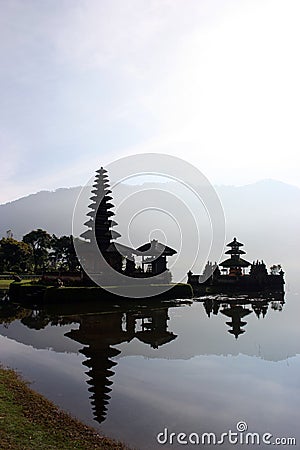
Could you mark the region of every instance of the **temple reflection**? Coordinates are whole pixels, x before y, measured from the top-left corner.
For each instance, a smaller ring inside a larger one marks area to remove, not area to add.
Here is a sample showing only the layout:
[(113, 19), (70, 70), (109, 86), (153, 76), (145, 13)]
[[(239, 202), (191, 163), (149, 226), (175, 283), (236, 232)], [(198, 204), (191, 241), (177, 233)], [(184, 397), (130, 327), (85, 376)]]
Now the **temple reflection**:
[(111, 378), (116, 373), (111, 369), (118, 364), (113, 359), (121, 352), (115, 346), (124, 342), (129, 342), (135, 338), (155, 349), (175, 339), (178, 336), (167, 330), (167, 323), (169, 319), (167, 308), (161, 308), (142, 311), (117, 312), (96, 315), (94, 314), (81, 316), (79, 322), (80, 325), (78, 329), (74, 329), (67, 333), (66, 336), (84, 345), (84, 348), (79, 351), (88, 358), (82, 363), (89, 368), (86, 374), (90, 377), (87, 382), (90, 386), (88, 390), (92, 393), (90, 398), (93, 409), (94, 417), (100, 424), (105, 420), (112, 389), (113, 382)]
[(229, 305), (231, 306), (222, 310), (221, 309), (221, 313), (225, 315), (231, 319), (231, 321), (225, 323), (231, 328), (227, 331), (234, 335), (236, 339), (240, 336), (238, 335), (245, 333), (245, 331), (242, 327), (248, 324), (244, 320), (243, 322), (242, 318), (252, 313), (252, 311), (251, 310), (240, 305)]
[[(9, 305), (6, 315), (3, 307), (0, 323), (9, 324), (18, 318), (22, 324), (31, 329), (38, 331), (50, 326), (58, 326), (71, 325), (72, 329), (63, 335), (84, 346), (78, 351), (86, 357), (83, 363), (87, 368), (86, 374), (90, 378), (86, 381), (89, 386), (88, 390), (91, 394), (90, 399), (95, 420), (100, 423), (105, 420), (111, 395), (113, 382), (112, 378), (115, 373), (113, 369), (117, 364), (115, 359), (121, 352), (116, 346), (136, 339), (154, 349), (158, 348), (176, 339), (177, 335), (168, 330), (168, 322), (170, 318), (168, 312), (169, 308), (165, 306), (131, 306), (126, 308), (112, 307), (108, 310), (89, 311), (78, 313), (67, 313), (62, 306), (52, 310), (46, 307), (41, 309), (26, 309), (16, 306)], [(77, 328), (73, 328), (75, 324)]]
[(239, 298), (233, 298), (229, 299), (216, 297), (217, 298), (206, 298), (203, 302), (203, 306), (206, 313), (209, 318), (213, 315), (220, 313), (231, 319), (225, 323), (230, 327), (227, 331), (231, 334), (235, 336), (236, 340), (241, 334), (244, 334), (246, 330), (244, 328), (248, 323), (243, 319), (253, 313), (255, 314), (258, 319), (266, 317), (269, 307), (276, 311), (283, 311), (284, 300), (282, 296), (279, 300), (269, 299), (247, 299), (243, 297)]
[[(80, 352), (85, 358), (83, 363), (87, 377), (88, 388), (94, 419), (100, 423), (106, 419), (109, 404), (112, 394), (117, 357), (120, 353), (119, 345), (136, 340), (153, 349), (157, 349), (175, 340), (177, 335), (168, 330), (169, 318), (169, 308), (176, 305), (137, 305), (129, 304), (122, 306), (108, 305), (106, 309), (92, 309), (88, 306), (78, 308), (76, 313), (74, 307), (68, 310), (67, 306), (46, 307), (39, 309), (25, 309), (17, 306), (7, 305), (7, 312), (3, 307), (1, 323), (8, 324), (17, 318), (27, 327), (38, 331), (49, 326), (61, 326), (68, 325), (68, 331), (64, 330), (62, 334), (75, 342), (79, 343)], [(200, 307), (210, 320), (218, 316), (225, 321), (220, 325), (230, 334), (236, 339), (250, 330), (250, 324), (247, 325), (248, 317), (253, 317), (254, 320), (265, 320), (270, 314), (270, 310), (281, 312), (285, 303), (283, 298), (277, 299), (256, 298), (217, 296), (213, 297), (203, 297)], [(207, 326), (207, 333), (213, 332), (214, 327)]]
[(252, 307), (253, 310), (257, 317), (260, 318), (260, 317), (265, 318), (266, 315), (269, 307), (269, 303), (265, 302), (261, 302), (263, 303), (254, 303)]

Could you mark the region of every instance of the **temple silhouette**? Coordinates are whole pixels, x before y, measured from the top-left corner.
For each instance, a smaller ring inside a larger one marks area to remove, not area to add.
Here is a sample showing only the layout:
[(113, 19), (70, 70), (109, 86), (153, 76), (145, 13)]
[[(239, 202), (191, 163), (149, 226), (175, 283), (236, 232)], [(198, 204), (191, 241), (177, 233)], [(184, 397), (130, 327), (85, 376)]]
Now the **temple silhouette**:
[(208, 262), (202, 275), (196, 275), (189, 271), (188, 274), (188, 282), (192, 287), (195, 295), (199, 295), (209, 293), (249, 293), (254, 292), (273, 293), (284, 294), (284, 273), (280, 266), (272, 266), (271, 273), (268, 273), (265, 263), (262, 261), (258, 261), (251, 263), (241, 257), (247, 252), (241, 249), (245, 244), (238, 242), (235, 237), (234, 240), (226, 245), (230, 248), (224, 253), (231, 256), (219, 264)]
[[(87, 267), (89, 273), (103, 274), (107, 272), (105, 262), (116, 271), (133, 278), (149, 278), (156, 276), (157, 282), (169, 283), (171, 280), (171, 274), (167, 267), (167, 258), (176, 254), (176, 250), (154, 239), (149, 242), (142, 245), (135, 249), (120, 243), (116, 241), (122, 236), (114, 229), (118, 224), (113, 219), (114, 214), (110, 187), (107, 170), (101, 167), (96, 173), (92, 191), (91, 202), (89, 206), (88, 219), (84, 224), (87, 228), (81, 235), (83, 253), (85, 254), (85, 259), (88, 263)], [(101, 261), (95, 250), (95, 245), (88, 244), (96, 244), (105, 261)], [(137, 265), (136, 261), (137, 256), (141, 258), (141, 262)], [(110, 280), (104, 275), (104, 284)], [(86, 274), (85, 279), (90, 279)]]
[[(85, 249), (85, 258), (88, 263), (86, 272), (100, 275), (103, 279), (103, 286), (111, 281), (107, 271), (108, 266), (117, 272), (132, 278), (150, 278), (156, 275), (156, 282), (170, 283), (172, 278), (167, 266), (167, 259), (177, 253), (174, 249), (155, 240), (144, 244), (135, 249), (118, 242), (121, 234), (115, 229), (118, 224), (113, 220), (114, 216), (112, 198), (107, 170), (102, 167), (96, 171), (92, 192), (91, 202), (89, 206), (88, 219), (84, 225), (88, 228), (81, 235), (82, 244)], [(208, 262), (202, 275), (196, 275), (189, 271), (187, 281), (192, 287), (195, 296), (208, 293), (278, 292), (284, 293), (284, 273), (280, 266), (274, 266), (269, 274), (263, 261), (250, 262), (242, 257), (246, 253), (241, 247), (245, 246), (235, 238), (227, 245), (228, 249), (224, 254), (229, 256), (218, 265)], [(84, 276), (85, 282), (93, 284), (87, 275)], [(103, 258), (99, 258), (99, 250)], [(138, 263), (137, 258), (142, 258)]]

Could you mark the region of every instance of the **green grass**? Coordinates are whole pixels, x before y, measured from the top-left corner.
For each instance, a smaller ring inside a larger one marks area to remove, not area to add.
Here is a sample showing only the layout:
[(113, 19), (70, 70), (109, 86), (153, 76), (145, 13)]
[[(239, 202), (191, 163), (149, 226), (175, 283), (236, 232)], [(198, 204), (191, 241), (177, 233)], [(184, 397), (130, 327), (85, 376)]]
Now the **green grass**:
[(0, 279), (0, 289), (5, 290), (9, 288), (9, 285), (14, 281), (12, 280), (4, 280)]
[[(12, 279), (0, 279), (0, 290), (7, 290), (12, 282), (14, 282), (14, 280)], [(21, 281), (21, 284), (25, 284), (28, 283), (28, 284), (33, 280), (28, 279)]]
[(40, 395), (30, 389), (13, 371), (9, 370), (0, 369), (0, 448), (7, 449), (18, 450), (37, 449), (42, 450), (47, 449), (51, 450), (92, 449), (126, 449), (124, 445), (101, 436), (96, 431), (91, 428), (86, 426), (67, 414), (61, 411), (53, 404)]

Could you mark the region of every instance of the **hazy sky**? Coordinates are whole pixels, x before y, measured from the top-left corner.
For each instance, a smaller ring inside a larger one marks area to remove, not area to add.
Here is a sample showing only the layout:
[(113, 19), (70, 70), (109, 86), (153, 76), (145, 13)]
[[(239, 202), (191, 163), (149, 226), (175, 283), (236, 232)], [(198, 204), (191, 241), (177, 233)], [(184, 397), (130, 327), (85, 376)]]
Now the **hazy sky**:
[(300, 38), (300, 4), (298, 0), (39, 0), (0, 0), (0, 124), (1, 178), (0, 203), (37, 191), (85, 183), (99, 166), (121, 156), (141, 152), (162, 152), (183, 157), (198, 167), (214, 184), (244, 184), (264, 178), (274, 178), (300, 186), (299, 172), (300, 74), (299, 46)]

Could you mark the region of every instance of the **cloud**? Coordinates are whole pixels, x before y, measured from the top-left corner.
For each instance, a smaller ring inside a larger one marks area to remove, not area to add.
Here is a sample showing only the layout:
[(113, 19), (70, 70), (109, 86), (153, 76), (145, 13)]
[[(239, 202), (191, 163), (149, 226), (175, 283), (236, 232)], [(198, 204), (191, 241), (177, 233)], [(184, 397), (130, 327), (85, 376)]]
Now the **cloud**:
[(153, 91), (144, 95), (145, 106), (158, 116), (162, 132), (174, 137), (174, 141), (186, 142), (190, 159), (197, 160), (208, 167), (219, 167), (229, 171), (236, 168), (257, 172), (257, 168), (263, 168), (265, 174), (269, 170), (280, 176), (281, 170), (292, 170), (300, 141), (298, 132), (300, 91), (299, 86), (300, 64), (296, 57), (300, 33), (296, 18), (299, 12), (298, 2), (291, 2), (286, 10), (281, 1), (274, 2), (245, 2), (233, 10), (228, 11), (221, 19), (188, 33), (177, 50), (177, 61), (169, 72), (169, 76)]
[(299, 84), (300, 66), (297, 56), (300, 33), (297, 21), (300, 6), (296, 0), (291, 0), (288, 5), (281, 0), (246, 1), (230, 0), (191, 0), (188, 4), (182, 0), (137, 0), (102, 2), (92, 0), (62, 1), (59, 7), (48, 1), (40, 3), (16, 1), (3, 4), (0, 30), (1, 80), (1, 95), (4, 106), (0, 117), (4, 132), (14, 142), (18, 142), (22, 151), (6, 156), (14, 173), (7, 171), (6, 184), (10, 181), (11, 195), (20, 195), (36, 190), (83, 182), (93, 165), (132, 153), (162, 152), (184, 157), (197, 166), (215, 183), (245, 183), (270, 176), (299, 185), (297, 155), (300, 142), (298, 132), (300, 91)]

